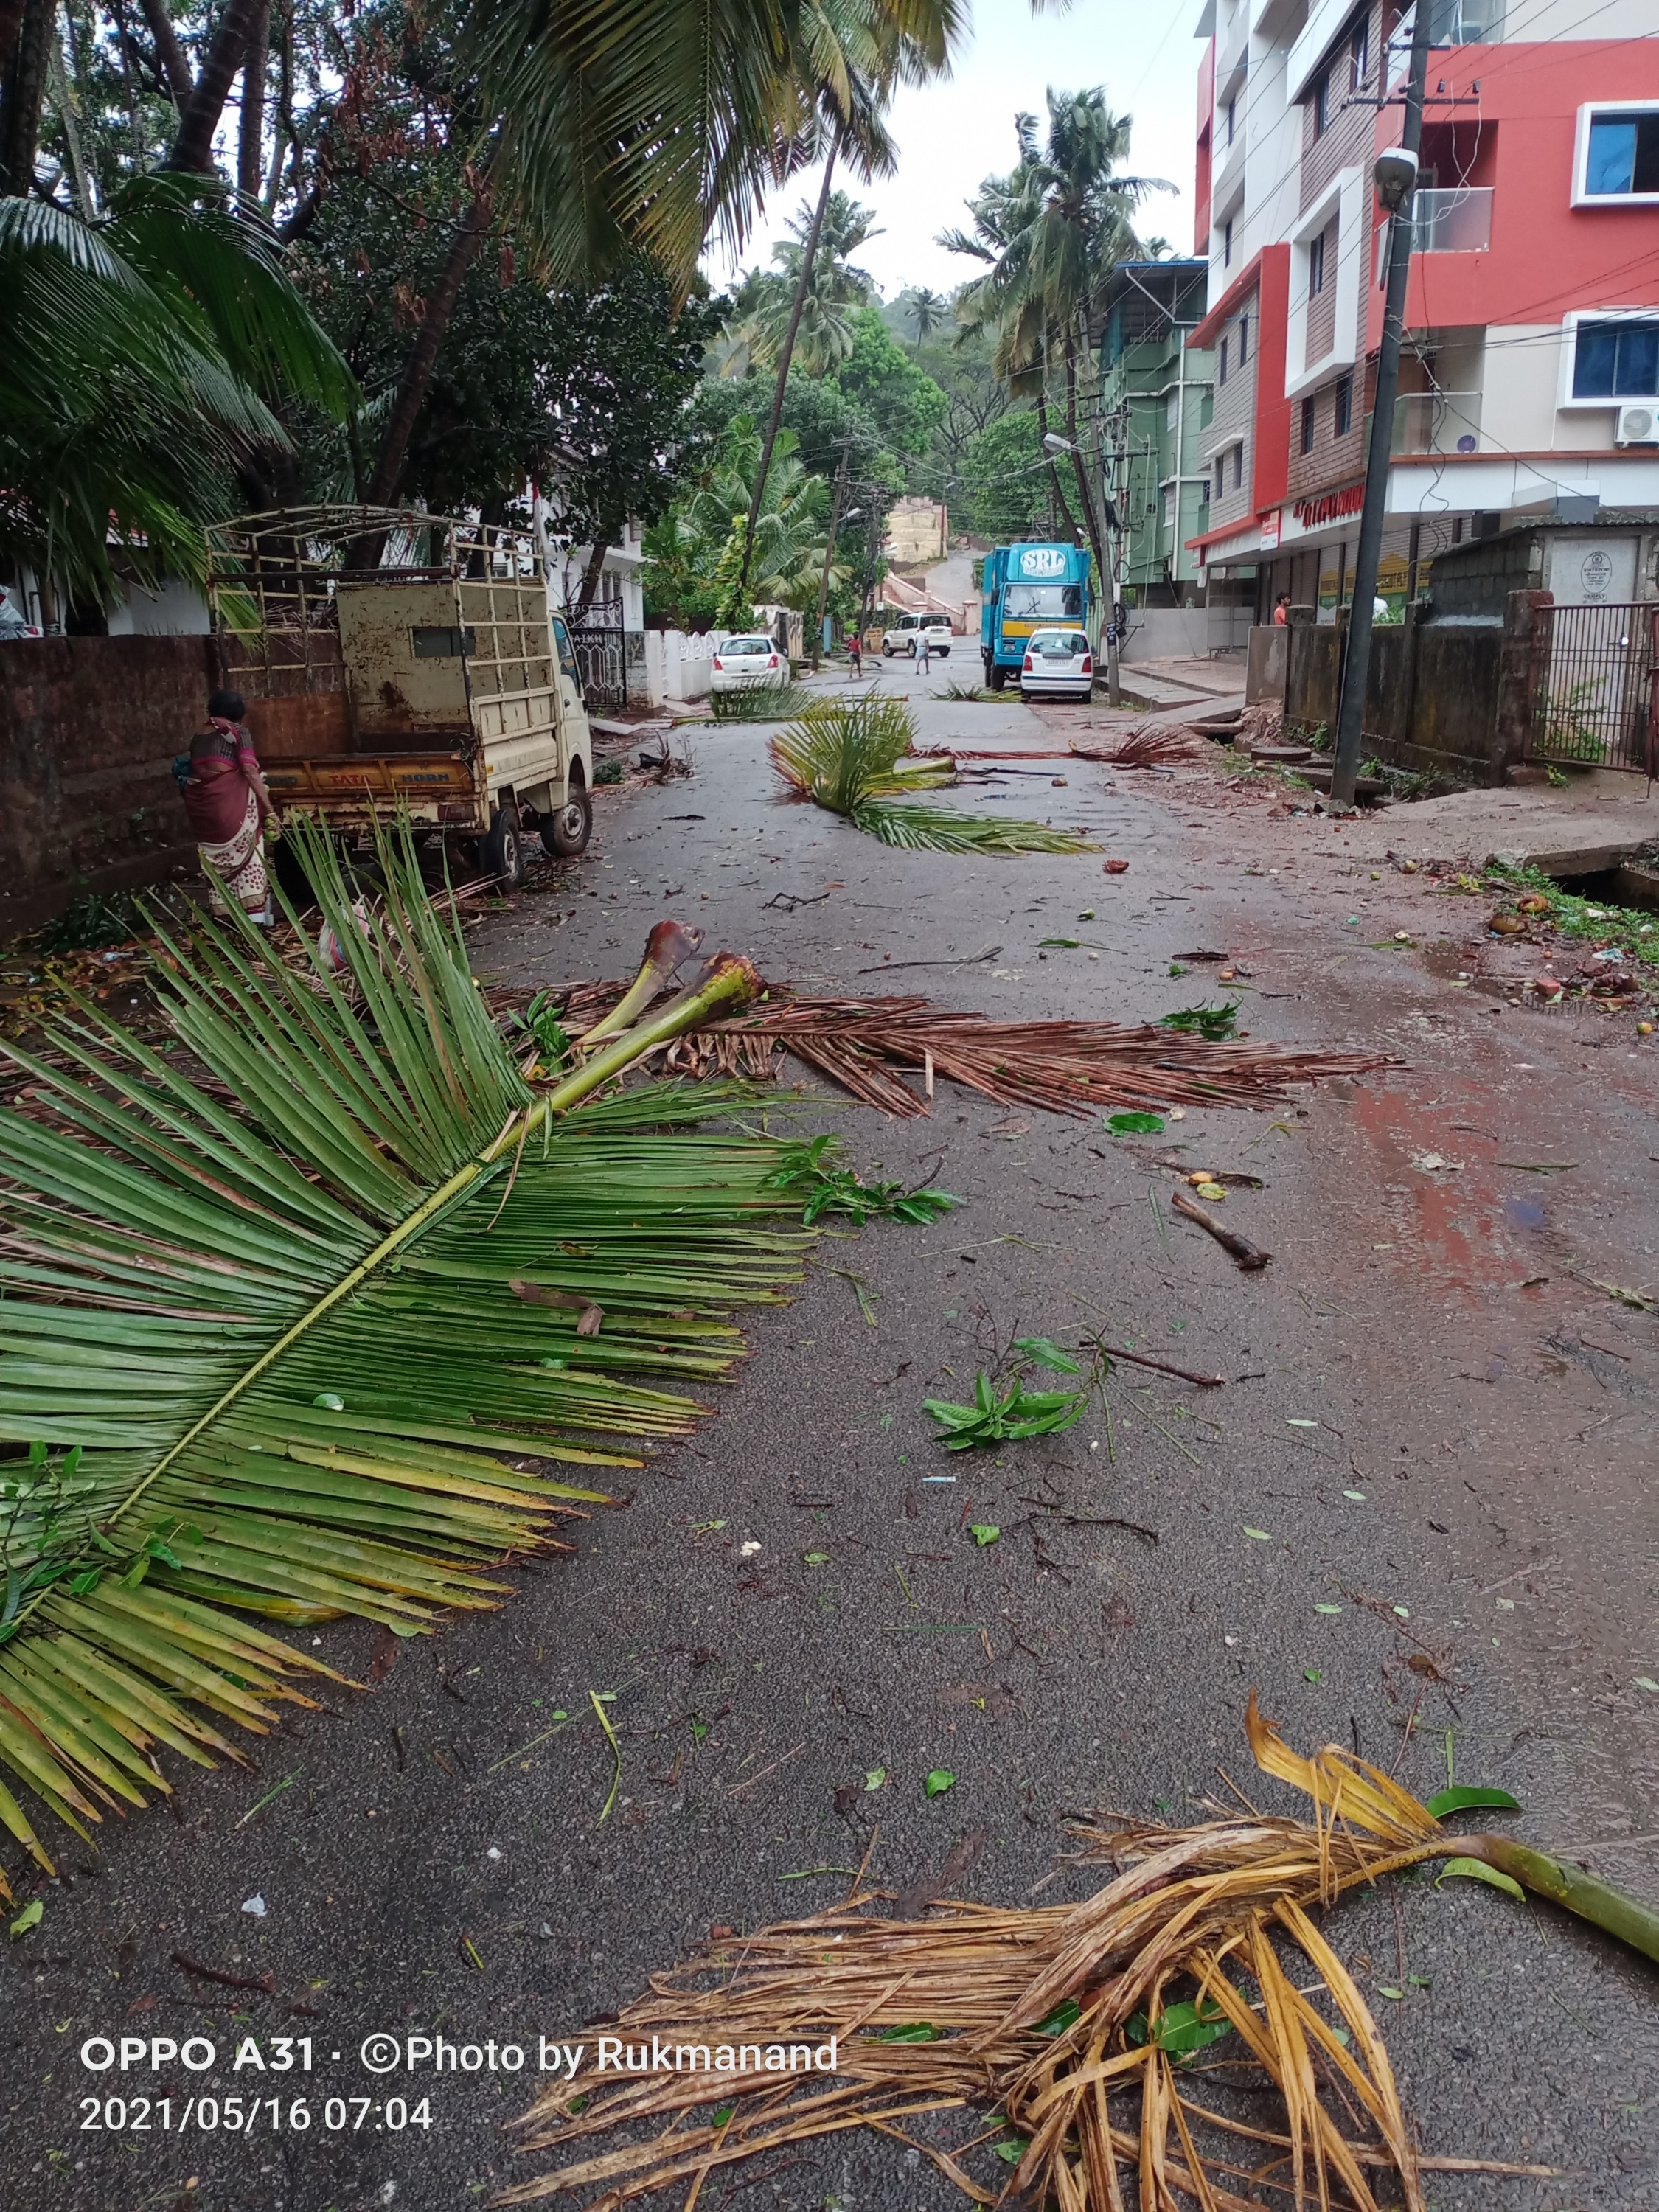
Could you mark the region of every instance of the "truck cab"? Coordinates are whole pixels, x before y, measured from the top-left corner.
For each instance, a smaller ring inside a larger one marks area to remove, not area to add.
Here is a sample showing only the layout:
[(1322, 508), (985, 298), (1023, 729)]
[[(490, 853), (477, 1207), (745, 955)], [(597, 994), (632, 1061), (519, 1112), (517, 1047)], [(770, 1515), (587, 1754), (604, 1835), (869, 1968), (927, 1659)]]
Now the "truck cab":
[(522, 878), (524, 836), (536, 834), (551, 855), (579, 854), (591, 836), (592, 742), (574, 652), (565, 618), (550, 606), (545, 562), (532, 532), (421, 514), (368, 515), (361, 510), (307, 510), (246, 518), (215, 533), (210, 595), (225, 681), (240, 689), (268, 786), (283, 812), (306, 811), (345, 836), (367, 831), (374, 815), (400, 805), (441, 836), (476, 842), (479, 866), (512, 887)]
[(1062, 626), (1091, 629), (1091, 554), (1087, 549), (1064, 543), (1018, 543), (994, 548), (984, 563), (981, 603), (981, 654), (987, 686), (1001, 691), (1012, 676), (1017, 683), (1029, 639), (1036, 629)]

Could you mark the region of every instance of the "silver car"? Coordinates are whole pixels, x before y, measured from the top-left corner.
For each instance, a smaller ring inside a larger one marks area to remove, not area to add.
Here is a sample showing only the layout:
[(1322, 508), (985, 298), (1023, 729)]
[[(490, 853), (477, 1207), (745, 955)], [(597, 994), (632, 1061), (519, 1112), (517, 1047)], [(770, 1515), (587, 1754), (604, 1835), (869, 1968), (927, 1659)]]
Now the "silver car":
[(1028, 639), (1021, 671), (1020, 685), (1023, 696), (1043, 694), (1086, 699), (1092, 694), (1095, 665), (1089, 639), (1081, 630), (1058, 627), (1036, 629)]

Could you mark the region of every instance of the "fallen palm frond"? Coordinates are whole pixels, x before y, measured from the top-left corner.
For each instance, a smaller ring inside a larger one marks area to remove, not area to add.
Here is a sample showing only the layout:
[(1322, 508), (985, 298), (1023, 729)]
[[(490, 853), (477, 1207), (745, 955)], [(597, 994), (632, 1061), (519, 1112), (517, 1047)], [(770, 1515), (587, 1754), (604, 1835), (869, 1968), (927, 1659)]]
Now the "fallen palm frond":
[[(25, 1111), (0, 1109), (0, 1437), (33, 1449), (0, 1462), (0, 1765), (78, 1832), (165, 1789), (159, 1747), (203, 1764), (240, 1755), (223, 1724), (264, 1731), (325, 1666), (236, 1615), (299, 1622), (352, 1613), (412, 1635), (447, 1608), (496, 1605), (507, 1591), (500, 1567), (600, 1492), (550, 1480), (538, 1462), (602, 1472), (640, 1463), (615, 1443), (682, 1433), (707, 1409), (672, 1385), (719, 1378), (743, 1350), (735, 1310), (787, 1294), (809, 1243), (776, 1142), (699, 1131), (733, 1094), (664, 1084), (595, 1099), (612, 1076), (754, 988), (746, 963), (721, 956), (691, 987), (619, 1037), (607, 1037), (538, 1090), (495, 1028), (469, 971), (458, 923), (426, 902), (408, 831), (381, 845), (384, 903), (356, 908), (328, 842), (301, 825), (294, 833), (337, 953), (295, 972), (240, 914), (184, 941), (157, 926), (172, 1040), (157, 1052), (78, 993), (40, 1050), (3, 1048), (34, 1077)], [(0, 1787), (0, 1821), (45, 1869), (49, 1857), (17, 1798)], [(553, 1043), (542, 1009), (528, 1066)]]
[[(895, 1923), (864, 1909), (884, 1893), (858, 1889), (841, 1908), (716, 1945), (664, 1974), (614, 2022), (615, 2067), (543, 2094), (520, 2121), (530, 2151), (607, 2142), (496, 2199), (512, 2204), (598, 2185), (586, 2212), (607, 2212), (676, 2180), (693, 2183), (690, 2203), (711, 2171), (842, 2130), (866, 2126), (914, 2145), (975, 2202), (1057, 2205), (1064, 2212), (1175, 2212), (1178, 2196), (1209, 2212), (1247, 2212), (1263, 2187), (1296, 2203), (1377, 2212), (1376, 2177), (1394, 2175), (1408, 2212), (1424, 2212), (1424, 2170), (1547, 2174), (1551, 2169), (1419, 2155), (1381, 2037), (1360, 1990), (1309, 1914), (1349, 1887), (1427, 1859), (1515, 1848), (1498, 1839), (1455, 1835), (1388, 1776), (1332, 1747), (1306, 1760), (1287, 1748), (1251, 1698), (1247, 1724), (1258, 1765), (1312, 1799), (1312, 1821), (1254, 1815), (1184, 1830), (1085, 1828), (1093, 1850), (1126, 1869), (1079, 1905), (1014, 1910), (940, 1901), (932, 1920)], [(1198, 2085), (1183, 2059), (1227, 2035), (1250, 2078)], [(971, 2140), (914, 2138), (903, 2124), (933, 2113), (977, 2113)], [(793, 2055), (831, 2042), (822, 2071), (795, 2073)], [(1279, 1947), (1300, 1952), (1315, 1979), (1287, 1973)], [(1261, 2087), (1279, 2097), (1283, 2126), (1266, 2125)], [(1648, 1914), (1640, 1948), (1659, 1951), (1659, 1919)], [(988, 2152), (1012, 2167), (999, 2179)]]
[(885, 843), (907, 849), (1002, 854), (1033, 852), (1073, 854), (1099, 849), (1079, 836), (1034, 822), (969, 814), (958, 810), (893, 803), (903, 794), (951, 780), (955, 766), (949, 753), (919, 754), (914, 750), (915, 720), (904, 700), (872, 694), (856, 701), (820, 700), (811, 705), (769, 746), (774, 766), (792, 792), (843, 817)]
[(714, 693), (710, 698), (709, 718), (714, 723), (750, 723), (786, 720), (796, 713), (806, 687), (793, 681), (787, 684), (757, 685)]
[[(940, 1008), (919, 997), (860, 1000), (808, 998), (775, 985), (741, 1013), (704, 1023), (671, 1045), (664, 1065), (672, 1074), (762, 1079), (775, 1075), (780, 1051), (814, 1067), (860, 1101), (902, 1119), (925, 1115), (938, 1079), (951, 1080), (1000, 1103), (1085, 1116), (1104, 1107), (1261, 1106), (1282, 1102), (1292, 1085), (1364, 1073), (1384, 1064), (1380, 1054), (1329, 1052), (1251, 1042), (1218, 1042), (1158, 1024), (1119, 1024), (1100, 1022), (996, 1022)], [(613, 987), (586, 985), (574, 988), (564, 1008), (568, 1024), (592, 1020), (613, 994)], [(921, 1076), (921, 1092), (905, 1076)]]
[(1097, 740), (1073, 739), (1070, 751), (1081, 757), (1127, 770), (1160, 765), (1190, 753), (1200, 741), (1195, 734), (1182, 726), (1146, 722), (1127, 732), (1115, 746), (1108, 746)]

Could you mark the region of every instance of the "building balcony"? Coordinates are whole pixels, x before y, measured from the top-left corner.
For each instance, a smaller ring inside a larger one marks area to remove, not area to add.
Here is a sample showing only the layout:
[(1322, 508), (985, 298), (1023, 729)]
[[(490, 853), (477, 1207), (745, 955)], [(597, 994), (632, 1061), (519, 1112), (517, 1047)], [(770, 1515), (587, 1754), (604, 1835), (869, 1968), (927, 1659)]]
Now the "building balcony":
[(1390, 451), (1396, 455), (1472, 453), (1479, 450), (1481, 394), (1477, 391), (1435, 391), (1400, 394), (1395, 402)]
[[(1413, 197), (1412, 222), (1413, 254), (1487, 251), (1491, 245), (1492, 187), (1457, 187), (1419, 190)], [(1386, 276), (1388, 228), (1385, 225), (1377, 233), (1376, 277), (1379, 284)]]

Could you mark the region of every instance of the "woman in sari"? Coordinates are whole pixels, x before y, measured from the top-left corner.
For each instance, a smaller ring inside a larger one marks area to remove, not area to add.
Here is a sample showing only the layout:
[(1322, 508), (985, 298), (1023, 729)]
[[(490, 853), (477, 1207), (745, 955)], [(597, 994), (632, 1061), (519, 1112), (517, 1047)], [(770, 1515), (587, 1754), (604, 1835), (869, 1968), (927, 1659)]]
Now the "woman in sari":
[(264, 860), (264, 829), (275, 811), (244, 722), (245, 702), (240, 692), (215, 690), (208, 702), (208, 726), (191, 738), (188, 757), (175, 763), (175, 770), (210, 885), (210, 902), (215, 913), (228, 912), (226, 892), (258, 924), (273, 921)]

